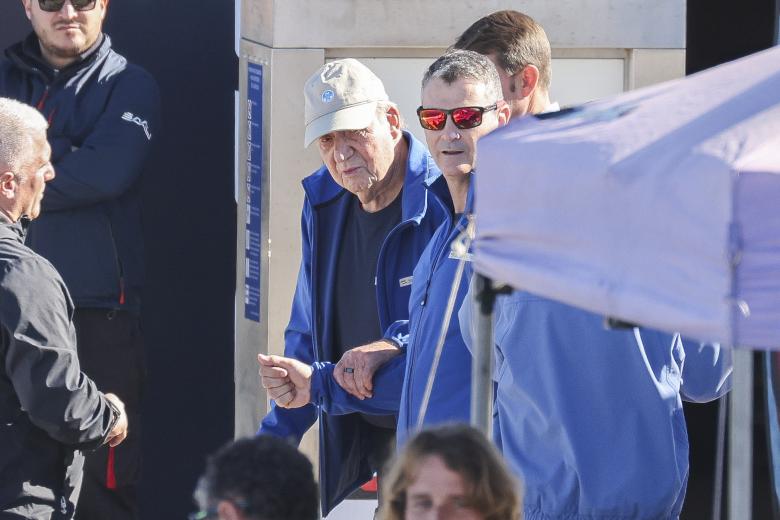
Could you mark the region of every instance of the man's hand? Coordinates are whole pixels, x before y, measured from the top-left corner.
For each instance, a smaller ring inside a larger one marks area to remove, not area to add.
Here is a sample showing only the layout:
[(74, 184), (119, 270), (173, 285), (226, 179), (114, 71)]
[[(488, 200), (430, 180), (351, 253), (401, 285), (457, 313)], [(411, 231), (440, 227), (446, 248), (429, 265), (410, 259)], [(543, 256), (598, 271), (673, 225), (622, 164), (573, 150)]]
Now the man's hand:
[(373, 376), (377, 369), (394, 357), (400, 354), (401, 350), (392, 342), (388, 340), (382, 340), (354, 348), (345, 353), (334, 368), (334, 377), (340, 386), (359, 399), (371, 398), (373, 394)]
[(120, 411), (120, 416), (110, 433), (106, 441), (112, 448), (117, 446), (123, 442), (127, 436), (128, 430), (128, 418), (124, 404), (115, 394), (108, 393), (103, 396)]
[(312, 367), (294, 359), (280, 356), (269, 356), (258, 353), (258, 359), (260, 367), (259, 373), (262, 379), (262, 386), (267, 390), (269, 397), (275, 400), (276, 404), (284, 408), (300, 408), (310, 402)]

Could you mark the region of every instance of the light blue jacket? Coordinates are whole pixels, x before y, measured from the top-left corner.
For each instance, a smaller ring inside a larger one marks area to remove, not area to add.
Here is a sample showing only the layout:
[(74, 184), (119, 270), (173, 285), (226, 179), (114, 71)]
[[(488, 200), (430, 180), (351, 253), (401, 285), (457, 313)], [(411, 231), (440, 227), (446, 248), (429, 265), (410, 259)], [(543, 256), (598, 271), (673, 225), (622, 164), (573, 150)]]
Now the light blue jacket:
[[(524, 519), (529, 520), (675, 519), (680, 515), (688, 477), (688, 440), (681, 399), (704, 402), (721, 396), (730, 389), (731, 352), (716, 345), (702, 345), (656, 331), (642, 329), (606, 330), (603, 317), (521, 291), (497, 298), (495, 314), (496, 395), (494, 413), (494, 436), (511, 468), (524, 482)], [(469, 339), (471, 305), (464, 305), (460, 311), (464, 334)]]
[[(438, 228), (415, 268), (409, 305), (410, 320), (398, 322), (388, 329), (386, 336), (398, 339), (397, 330), (408, 331), (408, 337), (402, 337), (404, 352), (386, 364), (374, 375), (372, 399), (360, 400), (348, 394), (332, 378), (333, 365), (326, 363), (315, 363), (312, 379), (312, 402), (320, 406), (329, 414), (345, 414), (357, 411), (376, 414), (398, 413), (397, 442), (400, 447), (415, 430), (430, 369), (459, 259), (452, 254), (450, 246), (467, 224), (466, 218), (454, 215), (445, 179), (440, 177), (428, 187), (446, 211), (447, 217), (444, 223)], [(447, 333), (431, 396), (423, 424), (427, 426), (449, 422), (469, 422), (470, 400), (471, 356), (462, 339), (457, 313), (468, 289), (471, 272), (471, 262), (467, 261), (458, 289), (453, 315), (447, 329)], [(472, 190), (467, 199), (467, 213), (472, 205)]]

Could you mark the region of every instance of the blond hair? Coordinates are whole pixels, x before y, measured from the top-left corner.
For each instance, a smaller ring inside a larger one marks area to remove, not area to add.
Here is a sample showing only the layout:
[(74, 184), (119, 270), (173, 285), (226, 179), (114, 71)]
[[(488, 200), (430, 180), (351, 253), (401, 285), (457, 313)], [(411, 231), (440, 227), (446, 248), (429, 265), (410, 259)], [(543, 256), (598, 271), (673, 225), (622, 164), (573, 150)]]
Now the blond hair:
[(475, 509), (481, 512), (485, 520), (516, 520), (520, 518), (520, 507), (519, 486), (509, 472), (497, 451), (480, 432), (466, 425), (449, 425), (421, 431), (407, 444), (397, 458), (383, 482), (384, 503), (380, 515), (380, 520), (403, 520), (406, 512), (406, 491), (416, 480), (420, 465), (427, 456), (438, 456), (450, 470), (460, 475), (464, 482), (468, 503)]

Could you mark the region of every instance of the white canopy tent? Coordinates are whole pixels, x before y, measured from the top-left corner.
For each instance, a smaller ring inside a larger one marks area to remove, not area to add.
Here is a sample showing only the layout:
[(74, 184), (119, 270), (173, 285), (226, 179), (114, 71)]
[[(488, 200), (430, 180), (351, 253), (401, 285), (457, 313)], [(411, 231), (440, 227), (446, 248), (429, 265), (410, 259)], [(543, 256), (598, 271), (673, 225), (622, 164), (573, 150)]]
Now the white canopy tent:
[(548, 119), (525, 118), (491, 134), (480, 142), (476, 181), (477, 228), (475, 266), (483, 274), (539, 294), (623, 320), (672, 331), (703, 340), (760, 348), (780, 348), (780, 47), (690, 77), (596, 102)]
[[(780, 350), (780, 47), (681, 79), (539, 118), (522, 118), (480, 140), (476, 174), (476, 206), (475, 269), (485, 277), (606, 316), (699, 339), (740, 347)], [(734, 392), (743, 394), (732, 401), (730, 518), (750, 518), (752, 363), (746, 351), (735, 361)], [(489, 370), (475, 371), (474, 395), (473, 417), (489, 417)], [(489, 330), (477, 332), (485, 341), (476, 355), (479, 366), (492, 347)]]

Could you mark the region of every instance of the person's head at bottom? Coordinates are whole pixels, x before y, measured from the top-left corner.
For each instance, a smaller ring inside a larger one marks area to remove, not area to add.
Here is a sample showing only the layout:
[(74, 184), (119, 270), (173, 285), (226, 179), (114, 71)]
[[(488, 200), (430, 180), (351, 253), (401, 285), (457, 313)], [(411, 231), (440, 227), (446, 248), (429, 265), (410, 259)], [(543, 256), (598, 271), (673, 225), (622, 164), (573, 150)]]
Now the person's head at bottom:
[(383, 484), (384, 493), (387, 498), (381, 512), (381, 520), (422, 520), (437, 519), (460, 520), (518, 520), (520, 513), (519, 486), (507, 469), (496, 450), (480, 432), (466, 425), (448, 425), (419, 432), (406, 446), (396, 459)]
[(194, 497), (201, 511), (190, 515), (190, 520), (314, 520), (319, 519), (317, 486), (315, 482), (312, 465), (304, 455), (286, 441), (269, 435), (237, 440), (223, 447), (208, 459), (205, 472), (199, 481)]

